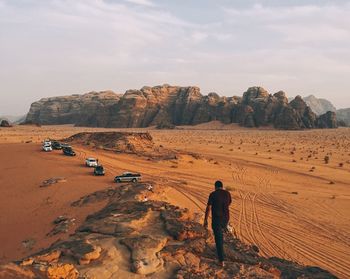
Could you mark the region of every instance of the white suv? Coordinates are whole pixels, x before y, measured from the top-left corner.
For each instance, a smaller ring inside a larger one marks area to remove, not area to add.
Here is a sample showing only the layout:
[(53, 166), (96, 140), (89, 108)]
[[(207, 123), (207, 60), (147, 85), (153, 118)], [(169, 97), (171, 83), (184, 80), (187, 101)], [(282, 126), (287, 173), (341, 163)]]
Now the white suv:
[(85, 161), (86, 166), (91, 167), (95, 167), (99, 164), (98, 163), (97, 159), (93, 158), (87, 158)]
[(42, 147), (43, 150), (47, 152), (48, 152), (52, 151), (52, 147), (50, 143), (44, 143)]

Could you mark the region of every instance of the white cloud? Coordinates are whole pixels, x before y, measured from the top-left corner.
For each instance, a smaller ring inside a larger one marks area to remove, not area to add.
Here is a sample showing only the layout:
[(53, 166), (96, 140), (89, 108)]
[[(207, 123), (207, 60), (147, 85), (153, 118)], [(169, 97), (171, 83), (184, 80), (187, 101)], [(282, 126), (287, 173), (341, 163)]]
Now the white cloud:
[(203, 32), (197, 31), (195, 31), (192, 35), (192, 37), (191, 35), (193, 41), (197, 43), (201, 42), (208, 38), (208, 34)]
[(155, 5), (152, 1), (146, 0), (124, 0), (127, 2), (134, 4), (141, 5), (145, 6), (154, 7)]
[(0, 0), (0, 59), (2, 63), (0, 70), (0, 82), (11, 103), (0, 102), (0, 112), (8, 106), (18, 108), (17, 99), (27, 100), (21, 109), (26, 110), (29, 102), (44, 96), (83, 92), (92, 90), (113, 89), (120, 92), (130, 88), (166, 83), (185, 85), (195, 84), (203, 88), (203, 92), (215, 91), (225, 95), (240, 94), (249, 86), (262, 85), (273, 91), (282, 89), (294, 95), (304, 91), (318, 94), (334, 93), (330, 96), (340, 103), (349, 103), (348, 99), (343, 101), (344, 92), (350, 87), (350, 40), (349, 36), (350, 16), (350, 4), (340, 5), (266, 6), (262, 5), (217, 9), (218, 16), (209, 20), (201, 17), (199, 22), (195, 15), (184, 16), (183, 7), (167, 8), (165, 2), (138, 0), (105, 1), (101, 0), (26, 1), (26, 6), (14, 1)]

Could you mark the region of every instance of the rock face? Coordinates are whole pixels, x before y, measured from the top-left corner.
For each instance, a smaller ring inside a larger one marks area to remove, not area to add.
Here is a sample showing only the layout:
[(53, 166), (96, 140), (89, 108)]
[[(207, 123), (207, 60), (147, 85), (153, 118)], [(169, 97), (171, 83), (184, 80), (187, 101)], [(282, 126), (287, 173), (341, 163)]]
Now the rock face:
[(102, 92), (92, 92), (81, 95), (75, 95), (58, 97), (44, 98), (32, 104), (26, 119), (26, 123), (33, 123), (45, 125), (52, 124), (72, 124), (84, 126), (97, 126), (99, 127), (106, 126), (109, 118), (109, 108), (118, 102), (121, 96), (111, 91), (104, 91)]
[[(94, 278), (98, 279), (117, 278), (140, 278), (137, 274), (151, 278), (205, 278), (220, 278), (224, 279), (235, 278), (337, 278), (328, 272), (317, 267), (302, 266), (296, 263), (277, 258), (266, 258), (259, 256), (257, 246), (246, 245), (229, 233), (225, 234), (225, 248), (227, 261), (225, 269), (219, 268), (216, 262), (215, 246), (213, 235), (195, 220), (195, 215), (186, 209), (180, 208), (163, 201), (166, 194), (165, 186), (153, 184), (151, 189), (149, 184), (135, 183), (126, 184), (94, 193), (73, 202), (71, 206), (83, 206), (106, 199), (108, 202), (105, 208), (88, 216), (84, 223), (66, 241), (57, 241), (48, 248), (16, 263), (0, 266), (0, 278)], [(143, 200), (146, 195), (148, 200)]]
[(314, 112), (318, 115), (320, 115), (324, 114), (329, 111), (335, 112), (336, 110), (335, 106), (329, 101), (325, 99), (320, 98), (316, 98), (314, 95), (312, 95), (308, 96), (303, 98), (306, 103), (312, 110)]
[[(27, 122), (45, 124), (73, 124), (81, 126), (114, 127), (122, 128), (155, 126), (160, 127), (178, 125), (193, 125), (216, 120), (226, 124), (231, 123), (237, 123), (245, 127), (273, 126), (279, 129), (293, 129), (318, 128), (318, 118), (299, 95), (289, 103), (285, 93), (280, 91), (272, 95), (261, 87), (252, 87), (243, 93), (243, 97), (221, 97), (215, 93), (210, 93), (206, 96), (202, 95), (198, 87), (184, 87), (165, 85), (152, 87), (144, 87), (139, 90), (129, 90), (122, 96), (110, 92), (90, 93), (81, 96), (77, 95), (44, 99), (32, 104), (27, 117)], [(335, 128), (332, 125), (327, 128)]]
[(1, 127), (12, 127), (12, 126), (9, 122), (9, 121), (4, 119), (4, 120), (1, 121), (0, 126)]
[(344, 125), (349, 127), (350, 125), (350, 108), (346, 109), (340, 109), (336, 111), (336, 116), (338, 120), (344, 122), (342, 123), (346, 124)]
[(317, 120), (317, 126), (320, 128), (326, 128), (333, 127), (337, 127), (338, 124), (337, 123), (336, 113), (330, 111), (320, 116)]

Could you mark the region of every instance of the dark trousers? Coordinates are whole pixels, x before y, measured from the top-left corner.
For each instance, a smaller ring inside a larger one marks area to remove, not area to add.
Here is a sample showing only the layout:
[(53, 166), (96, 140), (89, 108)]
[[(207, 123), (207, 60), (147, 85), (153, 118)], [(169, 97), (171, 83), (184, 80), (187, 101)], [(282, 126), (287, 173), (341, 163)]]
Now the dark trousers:
[(219, 261), (224, 261), (224, 256), (223, 241), (223, 233), (224, 225), (219, 221), (213, 220), (212, 223), (212, 229), (213, 229), (216, 246), (217, 253)]

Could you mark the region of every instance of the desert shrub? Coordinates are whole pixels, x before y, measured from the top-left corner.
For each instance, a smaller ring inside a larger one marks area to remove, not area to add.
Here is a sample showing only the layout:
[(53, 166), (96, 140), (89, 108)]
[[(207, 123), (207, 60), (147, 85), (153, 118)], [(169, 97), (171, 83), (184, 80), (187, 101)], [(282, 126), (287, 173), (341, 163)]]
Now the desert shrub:
[(330, 158), (327, 154), (324, 158), (325, 165), (326, 164), (328, 164), (330, 160)]

